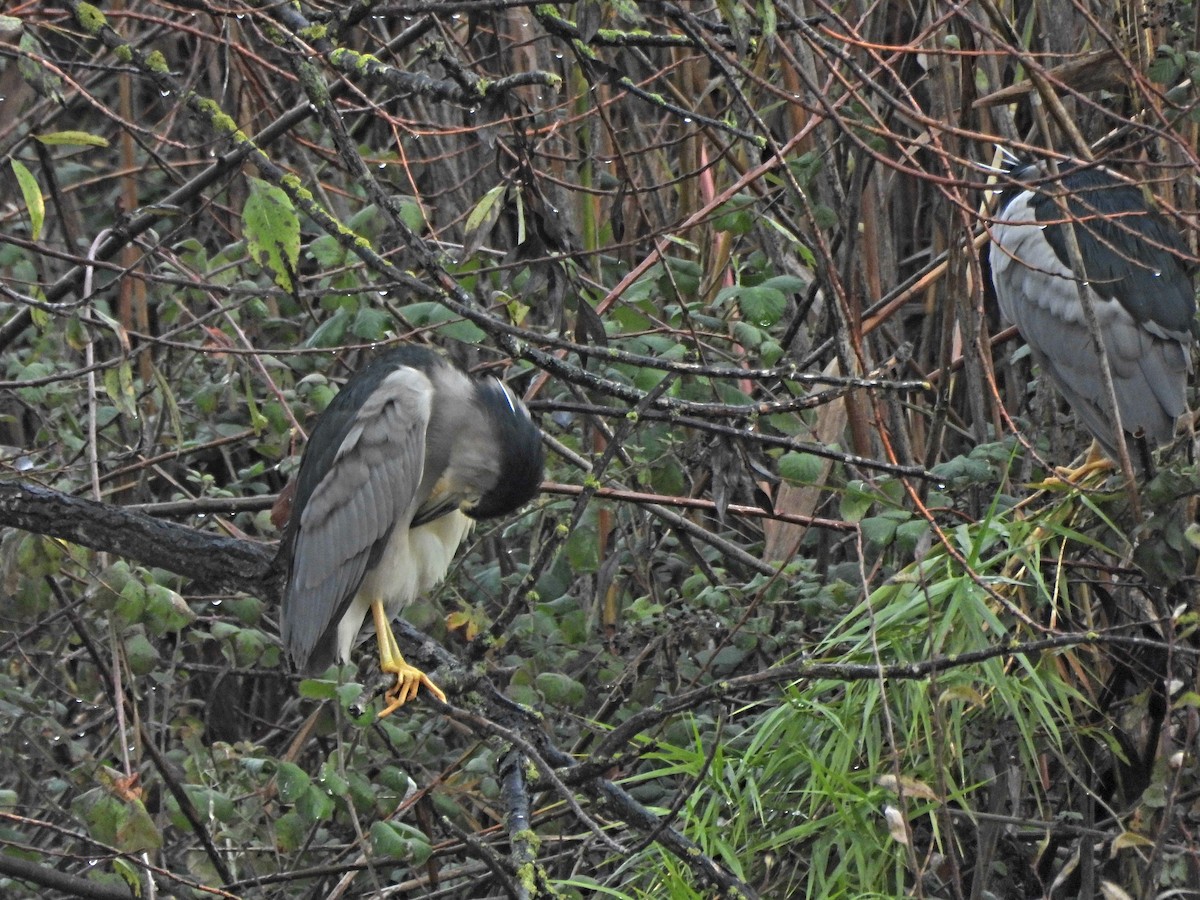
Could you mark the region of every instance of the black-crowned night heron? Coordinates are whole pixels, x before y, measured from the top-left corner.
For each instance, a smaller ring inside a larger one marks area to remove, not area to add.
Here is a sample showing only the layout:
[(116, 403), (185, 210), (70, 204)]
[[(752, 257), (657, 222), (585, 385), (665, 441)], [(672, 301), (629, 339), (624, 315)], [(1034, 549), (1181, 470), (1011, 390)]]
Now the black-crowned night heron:
[(440, 582), (475, 520), (504, 515), (533, 497), (540, 484), (543, 470), (542, 436), (523, 405), (506, 386), (493, 379), (475, 380), (434, 352), (418, 346), (403, 346), (380, 355), (349, 379), (318, 420), (308, 442), (297, 478), (297, 488), (280, 553), (291, 563), (282, 608), (282, 640), (299, 671), (318, 674), (334, 662), (347, 662), (355, 645), (374, 631), (378, 639), (381, 669), (398, 677), (388, 695), (384, 716), (414, 697), (422, 684), (444, 702), (445, 696), (426, 674), (404, 661), (389, 623), (421, 593)]
[[(1079, 293), (1081, 286), (1090, 298), (1104, 340), (1122, 427), (1130, 435), (1143, 436), (1152, 448), (1172, 439), (1177, 418), (1186, 410), (1185, 387), (1191, 368), (1190, 347), (1196, 309), (1189, 250), (1169, 221), (1149, 207), (1141, 190), (1094, 166), (1059, 164), (1059, 177), (1050, 179), (1043, 163), (1016, 166), (1004, 179), (1013, 183), (1001, 194), (989, 255), (994, 286), (1003, 316), (1017, 327), (1038, 362), (1110, 458), (1118, 458), (1116, 427), (1106, 411), (1099, 356), (1089, 331)], [(1084, 271), (1073, 272), (1066, 221), (1072, 222)], [(1066, 203), (1065, 216), (1056, 194)]]

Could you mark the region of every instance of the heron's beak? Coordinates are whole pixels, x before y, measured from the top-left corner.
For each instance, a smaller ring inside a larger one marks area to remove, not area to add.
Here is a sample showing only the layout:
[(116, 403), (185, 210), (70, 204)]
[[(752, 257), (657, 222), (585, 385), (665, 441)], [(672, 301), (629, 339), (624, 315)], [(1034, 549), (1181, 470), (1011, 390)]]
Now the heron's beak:
[(422, 506), (418, 509), (411, 522), (410, 527), (419, 527), (437, 519), (459, 508), (463, 498), (459, 492), (452, 489), (447, 479), (443, 476), (435, 485), (429, 497)]

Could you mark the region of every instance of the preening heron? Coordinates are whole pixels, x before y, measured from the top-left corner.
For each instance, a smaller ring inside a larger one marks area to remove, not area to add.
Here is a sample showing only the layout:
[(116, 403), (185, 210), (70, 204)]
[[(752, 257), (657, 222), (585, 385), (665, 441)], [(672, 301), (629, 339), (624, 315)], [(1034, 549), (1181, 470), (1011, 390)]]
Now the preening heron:
[[(1011, 169), (992, 227), (989, 254), (993, 282), (1003, 316), (1017, 327), (1032, 354), (1109, 457), (1118, 458), (1116, 426), (1107, 412), (1099, 356), (1084, 317), (1080, 287), (1088, 294), (1103, 336), (1122, 427), (1130, 435), (1144, 438), (1151, 448), (1171, 441), (1178, 417), (1186, 410), (1185, 391), (1191, 363), (1196, 308), (1189, 249), (1174, 226), (1148, 205), (1142, 191), (1102, 168), (1083, 164), (1059, 164), (1059, 177), (1052, 178), (1043, 162)], [(1074, 271), (1069, 248), (1068, 221), (1075, 234), (1084, 271)], [(1066, 216), (1056, 195), (1066, 204)]]
[(334, 662), (347, 662), (355, 645), (373, 632), (377, 635), (381, 669), (398, 677), (381, 715), (386, 715), (415, 696), (422, 685), (444, 702), (446, 696), (425, 673), (404, 661), (389, 623), (420, 594), (441, 581), (475, 520), (505, 515), (532, 498), (541, 483), (544, 458), (540, 433), (522, 403), (505, 385), (494, 379), (475, 380), (430, 349), (404, 345), (380, 355), (349, 379), (321, 416), (311, 434), (301, 462), (291, 514), (281, 547), (289, 572), (282, 608), (282, 640), (299, 671), (318, 674)]

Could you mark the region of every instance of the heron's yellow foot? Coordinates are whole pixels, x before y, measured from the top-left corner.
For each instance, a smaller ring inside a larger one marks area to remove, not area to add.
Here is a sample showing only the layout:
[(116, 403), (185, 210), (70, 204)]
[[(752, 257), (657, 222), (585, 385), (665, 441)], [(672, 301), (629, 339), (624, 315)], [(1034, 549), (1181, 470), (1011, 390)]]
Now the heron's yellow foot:
[(380, 654), (380, 667), (383, 672), (395, 674), (397, 678), (395, 686), (386, 693), (387, 706), (379, 713), (379, 717), (387, 716), (416, 696), (422, 685), (443, 703), (447, 702), (446, 695), (425, 673), (408, 663), (402, 656), (382, 603), (374, 600), (371, 605)]
[(1051, 482), (1056, 480), (1063, 483), (1074, 485), (1093, 473), (1113, 469), (1115, 464), (1104, 453), (1098, 441), (1093, 441), (1086, 457), (1082, 464), (1074, 468), (1056, 467), (1054, 479), (1046, 479)]

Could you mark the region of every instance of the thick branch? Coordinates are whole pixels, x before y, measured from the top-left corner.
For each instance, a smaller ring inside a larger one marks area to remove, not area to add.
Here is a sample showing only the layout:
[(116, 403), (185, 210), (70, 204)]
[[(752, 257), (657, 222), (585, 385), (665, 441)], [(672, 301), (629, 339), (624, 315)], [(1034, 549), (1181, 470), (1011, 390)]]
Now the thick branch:
[(275, 550), (268, 545), (212, 534), (114, 506), (72, 496), (43, 487), (8, 481), (0, 483), (0, 525), (17, 528), (121, 556), (182, 575), (211, 590), (233, 590), (251, 593), (268, 600), (278, 594), (278, 584), (269, 571)]
[(0, 873), (18, 880), (67, 893), (71, 896), (93, 900), (128, 900), (135, 896), (130, 888), (98, 883), (32, 862), (5, 854), (0, 854)]

